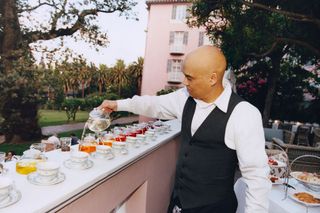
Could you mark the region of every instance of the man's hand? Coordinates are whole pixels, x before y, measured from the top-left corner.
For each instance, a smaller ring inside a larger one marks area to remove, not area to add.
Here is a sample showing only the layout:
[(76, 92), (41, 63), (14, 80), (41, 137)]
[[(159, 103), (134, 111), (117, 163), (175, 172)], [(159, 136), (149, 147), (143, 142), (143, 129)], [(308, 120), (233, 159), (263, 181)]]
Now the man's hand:
[(115, 101), (108, 100), (104, 100), (103, 102), (98, 108), (106, 112), (110, 113), (114, 111), (117, 111), (117, 102)]

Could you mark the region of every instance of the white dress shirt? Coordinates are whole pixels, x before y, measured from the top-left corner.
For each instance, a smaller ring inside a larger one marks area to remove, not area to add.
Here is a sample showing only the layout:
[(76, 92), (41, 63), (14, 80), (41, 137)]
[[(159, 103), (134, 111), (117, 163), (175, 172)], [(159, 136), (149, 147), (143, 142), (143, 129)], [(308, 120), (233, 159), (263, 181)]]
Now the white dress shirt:
[[(225, 143), (227, 147), (236, 151), (239, 163), (239, 167), (243, 178), (247, 185), (246, 194), (246, 213), (264, 213), (268, 212), (268, 194), (271, 188), (271, 183), (268, 179), (269, 169), (267, 156), (265, 152), (265, 142), (263, 129), (261, 115), (257, 108), (247, 102), (240, 102), (234, 109), (227, 123), (225, 135)], [(182, 88), (172, 93), (160, 96), (135, 96), (131, 99), (117, 100), (118, 107), (118, 111), (129, 111), (133, 113), (155, 118), (166, 119), (177, 119), (181, 121), (184, 106), (189, 95), (186, 88)], [(224, 112), (227, 112), (228, 105), (231, 94), (231, 87), (229, 83), (225, 81), (224, 86), (224, 90), (220, 96), (212, 103), (208, 103), (195, 99), (196, 107), (191, 126), (192, 136), (201, 124), (213, 109), (217, 107)]]

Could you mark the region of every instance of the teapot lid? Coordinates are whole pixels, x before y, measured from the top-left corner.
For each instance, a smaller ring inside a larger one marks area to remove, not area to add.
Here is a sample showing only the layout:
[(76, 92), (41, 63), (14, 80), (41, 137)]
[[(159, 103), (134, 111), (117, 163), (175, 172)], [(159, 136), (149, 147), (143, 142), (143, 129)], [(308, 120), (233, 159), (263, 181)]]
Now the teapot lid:
[(94, 108), (89, 114), (90, 117), (95, 118), (100, 118), (105, 116), (105, 113), (101, 110), (97, 108)]

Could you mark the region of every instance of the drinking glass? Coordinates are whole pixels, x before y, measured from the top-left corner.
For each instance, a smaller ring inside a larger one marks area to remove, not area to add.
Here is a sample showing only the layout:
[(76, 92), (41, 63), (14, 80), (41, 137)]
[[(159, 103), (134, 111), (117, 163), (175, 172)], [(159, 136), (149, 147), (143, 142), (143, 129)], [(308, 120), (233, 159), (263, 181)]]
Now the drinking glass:
[(61, 151), (70, 151), (71, 139), (71, 137), (62, 137), (60, 138), (61, 146)]

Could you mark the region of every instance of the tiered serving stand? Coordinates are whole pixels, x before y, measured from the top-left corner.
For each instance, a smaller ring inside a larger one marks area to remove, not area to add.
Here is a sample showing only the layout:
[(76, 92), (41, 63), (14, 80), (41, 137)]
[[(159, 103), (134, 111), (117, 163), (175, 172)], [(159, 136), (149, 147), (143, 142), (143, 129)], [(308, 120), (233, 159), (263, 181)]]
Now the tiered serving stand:
[[(298, 190), (294, 192), (299, 192), (299, 191), (308, 193), (320, 199), (320, 181), (319, 183), (311, 182), (307, 180), (299, 179), (299, 175), (306, 173), (304, 174), (310, 173), (314, 173), (320, 177), (320, 167), (317, 172), (310, 172), (304, 171), (306, 172), (294, 171), (292, 170), (297, 162), (300, 161), (305, 158), (314, 158), (315, 161), (319, 160), (320, 162), (320, 158), (319, 156), (311, 155), (303, 155), (294, 159), (289, 166), (288, 172), (286, 177), (285, 180), (285, 198), (289, 197), (288, 196), (288, 189), (289, 187), (293, 188), (289, 183), (290, 177), (294, 179), (297, 183), (292, 185), (298, 186), (301, 185), (303, 189), (304, 190)], [(312, 207), (319, 207), (320, 203), (318, 204), (309, 203), (301, 201), (293, 196), (294, 195), (289, 195), (292, 199), (306, 207), (306, 213), (308, 213), (309, 208)]]

